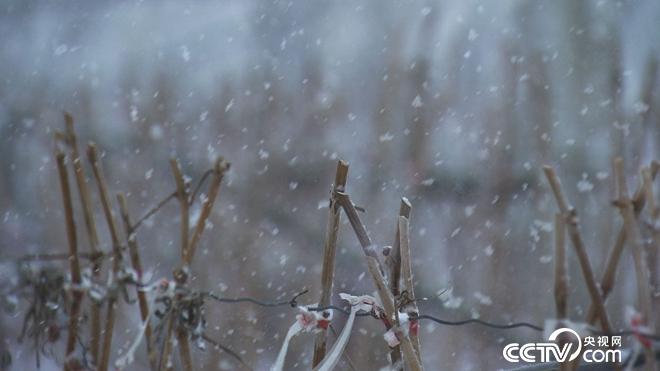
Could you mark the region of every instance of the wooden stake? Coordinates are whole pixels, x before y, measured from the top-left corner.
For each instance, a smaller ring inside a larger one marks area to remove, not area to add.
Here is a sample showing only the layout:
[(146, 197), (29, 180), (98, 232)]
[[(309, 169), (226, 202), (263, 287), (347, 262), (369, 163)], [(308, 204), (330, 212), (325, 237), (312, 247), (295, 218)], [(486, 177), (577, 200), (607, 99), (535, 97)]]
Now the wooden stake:
[[(345, 191), (349, 166), (347, 162), (339, 160), (337, 166), (334, 183), (331, 193), (329, 205), (328, 220), (321, 277), (321, 290), (319, 302), (319, 306), (325, 307), (331, 304), (332, 288), (334, 277), (334, 269), (336, 250), (340, 221), (340, 207), (337, 202), (336, 193)], [(314, 348), (313, 363), (314, 368), (322, 361), (325, 356), (326, 350), (327, 334), (327, 330), (321, 330), (316, 337)]]
[(554, 291), (556, 310), (557, 319), (561, 321), (567, 319), (568, 276), (565, 250), (565, 225), (563, 217), (559, 212), (555, 216), (555, 254), (554, 261), (555, 265), (554, 276)]
[[(107, 185), (98, 156), (98, 150), (95, 144), (91, 143), (87, 149), (88, 159), (91, 165), (98, 189), (101, 200), (102, 207), (110, 234), (113, 248), (113, 260), (112, 269), (113, 277), (115, 277), (120, 268), (122, 259), (121, 248), (118, 235), (118, 229), (112, 211)], [(114, 328), (114, 324), (116, 317), (116, 298), (111, 296), (108, 301), (103, 345), (99, 365), (99, 371), (107, 371), (109, 363)]]
[[(338, 192), (337, 197), (338, 201), (344, 210), (355, 233), (360, 243), (367, 262), (369, 272), (375, 285), (389, 323), (395, 323), (396, 310), (393, 297), (389, 290), (389, 287), (383, 275), (383, 270), (373, 245), (348, 194), (342, 192)], [(415, 371), (424, 370), (418, 359), (411, 341), (408, 336), (404, 336), (401, 340), (401, 347), (405, 362), (410, 371)]]
[[(626, 236), (624, 224), (619, 230), (614, 246), (610, 252), (606, 263), (606, 267), (600, 282), (603, 299), (605, 301), (608, 297), (614, 287), (616, 276), (616, 272), (621, 255), (625, 246)], [(638, 217), (644, 207), (647, 197), (645, 193), (643, 185), (640, 185), (635, 193), (632, 201), (636, 217)], [(587, 311), (586, 322), (591, 325), (595, 323), (598, 318), (594, 304), (592, 302)], [(653, 162), (651, 166), (651, 178), (654, 180), (658, 173), (659, 167), (657, 162)]]
[[(73, 285), (79, 285), (81, 281), (80, 265), (78, 257), (78, 252), (76, 231), (71, 194), (67, 170), (65, 164), (65, 157), (64, 153), (57, 151), (55, 155), (56, 159), (62, 195), (68, 244), (69, 246), (69, 259), (70, 271)], [(79, 316), (82, 298), (82, 291), (74, 290), (72, 294), (73, 298), (69, 315), (69, 319), (64, 366), (65, 371), (69, 369), (70, 357), (74, 353), (78, 330)]]
[[(401, 272), (400, 232), (399, 224), (397, 220), (396, 228), (395, 239), (386, 261), (389, 271), (388, 281), (390, 290), (395, 299), (399, 297), (400, 293), (400, 288), (399, 288)], [(412, 207), (406, 197), (401, 199), (399, 215), (410, 219), (411, 209)], [(390, 352), (391, 365), (396, 365), (401, 358), (400, 346), (395, 346)]]
[(189, 238), (188, 239), (189, 231), (189, 205), (188, 188), (180, 167), (179, 161), (173, 158), (170, 161), (170, 165), (175, 181), (177, 189), (177, 196), (180, 206), (180, 229), (181, 251), (182, 263), (186, 266), (189, 262), (187, 262)]
[[(189, 240), (189, 232), (190, 222), (189, 207), (192, 202), (186, 181), (181, 170), (179, 162), (175, 159), (170, 159), (170, 164), (175, 180), (177, 188), (176, 196), (179, 201), (181, 211), (181, 246), (182, 266), (173, 272), (177, 285), (183, 286), (187, 284), (189, 270), (197, 244), (206, 226), (206, 222), (212, 210), (213, 205), (219, 192), (220, 185), (225, 173), (229, 170), (230, 164), (222, 158), (218, 158), (213, 166), (213, 178), (209, 187), (209, 193), (203, 203), (201, 213), (192, 236)], [(174, 319), (169, 320), (173, 323), (168, 323), (168, 329), (166, 334), (164, 347), (160, 362), (159, 369), (163, 367), (163, 362), (169, 357), (171, 332), (175, 330), (182, 363), (184, 371), (193, 371), (193, 365), (187, 331), (183, 328), (173, 329)]]
[[(87, 233), (89, 240), (90, 254), (95, 257), (92, 261), (92, 273), (94, 278), (99, 278), (101, 267), (101, 253), (98, 248), (99, 242), (89, 190), (80, 155), (75, 131), (73, 118), (69, 113), (64, 113), (66, 129), (66, 138), (71, 150), (73, 168), (83, 213)], [(91, 308), (90, 335), (90, 352), (92, 363), (96, 365), (98, 361), (101, 333), (101, 308), (100, 304), (92, 303)]]
[[(409, 220), (404, 216), (400, 216), (399, 219), (400, 243), (401, 257), (401, 264), (404, 287), (404, 289), (407, 293), (411, 304), (408, 304), (409, 309), (406, 311), (411, 318), (419, 316), (419, 311), (414, 290), (414, 282), (412, 270), (412, 263), (409, 239)], [(421, 343), (418, 334), (414, 333), (410, 333), (410, 338), (419, 363), (422, 364), (421, 351)]]
[[(127, 244), (129, 251), (132, 267), (136, 271), (139, 283), (142, 283), (143, 271), (137, 242), (135, 232), (132, 228), (125, 194), (121, 193), (117, 195), (118, 202), (127, 240)], [(153, 349), (152, 334), (151, 326), (147, 322), (145, 329), (145, 336), (148, 358), (152, 369), (156, 369), (156, 355)], [(148, 321), (149, 311), (149, 305), (145, 291), (136, 287), (136, 290), (141, 318), (143, 322)]]
[[(628, 195), (628, 190), (623, 167), (623, 160), (617, 157), (614, 162), (614, 171), (617, 182), (617, 191), (618, 197), (617, 204), (623, 218), (629, 245), (632, 251), (635, 268), (637, 284), (637, 292), (639, 309), (643, 317), (643, 321), (646, 326), (651, 329), (655, 329), (653, 314), (651, 308), (651, 299), (649, 275), (648, 268), (645, 263), (644, 254), (640, 231), (635, 217), (632, 203)], [(655, 356), (651, 348), (644, 347), (645, 355), (649, 361), (646, 365), (646, 369), (651, 371), (656, 369)]]
[(561, 213), (564, 217), (570, 238), (578, 258), (586, 285), (599, 317), (602, 330), (606, 333), (611, 333), (611, 327), (601, 293), (596, 282), (582, 238), (579, 230), (577, 212), (573, 208), (569, 206), (563, 194), (559, 180), (553, 168), (546, 166), (543, 169), (548, 180)]
[[(209, 217), (218, 194), (219, 193), (220, 185), (225, 174), (230, 169), (230, 164), (222, 158), (220, 158), (215, 161), (213, 172), (213, 177), (210, 184), (208, 194), (203, 202), (201, 212), (196, 225), (191, 239), (187, 247), (183, 260), (184, 264), (188, 265), (192, 264), (192, 259), (193, 259), (196, 247), (206, 226), (206, 222)], [(190, 200), (192, 203), (194, 200)]]

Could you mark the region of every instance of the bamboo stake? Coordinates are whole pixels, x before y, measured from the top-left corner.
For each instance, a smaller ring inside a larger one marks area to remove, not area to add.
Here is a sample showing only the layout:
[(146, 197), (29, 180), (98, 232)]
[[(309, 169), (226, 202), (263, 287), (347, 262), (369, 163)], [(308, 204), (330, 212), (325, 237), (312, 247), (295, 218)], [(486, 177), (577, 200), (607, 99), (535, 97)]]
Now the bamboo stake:
[[(343, 192), (345, 189), (349, 167), (348, 163), (340, 159), (337, 164), (335, 179), (331, 193), (329, 204), (328, 220), (321, 277), (321, 290), (319, 302), (319, 306), (324, 307), (328, 306), (331, 302), (336, 250), (340, 221), (340, 207), (337, 202), (336, 196), (336, 192)], [(324, 359), (326, 351), (327, 335), (327, 330), (321, 330), (317, 335), (315, 341), (312, 367), (315, 367)], [(323, 315), (329, 315), (329, 313), (323, 313)]]
[[(653, 314), (651, 310), (651, 299), (649, 275), (648, 268), (645, 263), (643, 247), (640, 233), (634, 213), (632, 203), (628, 195), (628, 190), (625, 177), (622, 158), (616, 158), (614, 162), (614, 171), (617, 182), (617, 191), (618, 197), (617, 204), (621, 213), (628, 238), (629, 245), (632, 251), (636, 274), (638, 302), (639, 308), (643, 317), (643, 322), (651, 329), (655, 329)], [(650, 371), (657, 369), (652, 349), (644, 347), (645, 357), (651, 361), (646, 364), (646, 369)]]
[[(398, 298), (400, 294), (400, 288), (399, 288), (401, 272), (400, 234), (399, 224), (397, 220), (395, 239), (391, 250), (386, 260), (389, 271), (388, 281), (390, 290), (394, 298)], [(411, 209), (412, 207), (406, 197), (401, 199), (399, 215), (410, 219)], [(395, 346), (390, 352), (391, 365), (396, 365), (401, 358), (400, 346)]]
[[(142, 283), (143, 271), (137, 242), (135, 232), (131, 226), (131, 221), (128, 209), (126, 197), (123, 193), (117, 195), (121, 215), (126, 235), (127, 241), (132, 267), (136, 271), (139, 283)], [(141, 318), (143, 322), (148, 321), (149, 311), (149, 305), (145, 291), (136, 287), (136, 290)], [(148, 322), (145, 328), (145, 335), (148, 358), (152, 369), (156, 368), (156, 356), (152, 346), (152, 329)]]
[[(651, 169), (644, 169), (643, 174), (643, 183), (644, 193), (649, 204), (650, 231), (652, 243), (650, 247), (648, 256), (651, 290), (657, 292), (660, 290), (660, 282), (658, 282), (658, 255), (660, 252), (660, 234), (657, 228), (659, 224), (660, 210), (657, 206), (653, 189), (653, 170), (651, 166)], [(660, 295), (653, 295), (653, 298), (651, 302), (651, 310), (657, 312), (660, 301)], [(657, 322), (656, 324), (656, 330), (658, 329)]]
[[(55, 155), (56, 159), (62, 195), (66, 226), (67, 238), (69, 246), (69, 257), (71, 278), (74, 285), (79, 285), (81, 281), (80, 265), (78, 257), (78, 252), (75, 221), (74, 219), (72, 202), (67, 170), (65, 164), (65, 157), (64, 153), (57, 151)], [(64, 370), (68, 370), (70, 362), (69, 357), (74, 353), (78, 329), (79, 315), (83, 293), (75, 289), (72, 294), (73, 298), (69, 316), (68, 332), (64, 365)]]
[[(401, 255), (401, 264), (404, 287), (410, 301), (409, 308), (407, 312), (410, 318), (416, 317), (419, 315), (419, 311), (414, 290), (414, 282), (412, 270), (412, 263), (409, 236), (409, 220), (404, 216), (399, 216), (400, 245)], [(412, 344), (417, 356), (418, 362), (422, 365), (421, 350), (421, 343), (418, 334), (412, 333), (410, 337)], [(407, 200), (403, 199), (409, 204)]]
[[(399, 225), (397, 221), (395, 239), (392, 248), (388, 256), (387, 263), (389, 270), (389, 286), (393, 296), (398, 298), (400, 291), (401, 263), (400, 239)], [(403, 197), (401, 200), (399, 212), (399, 217), (402, 216), (410, 220), (412, 206), (407, 198)]]
[[(396, 310), (393, 298), (383, 274), (383, 270), (371, 241), (348, 194), (341, 192), (337, 192), (338, 200), (344, 210), (355, 233), (360, 243), (366, 258), (369, 272), (376, 287), (389, 323), (394, 323), (396, 314)], [(415, 371), (424, 370), (416, 355), (411, 341), (408, 336), (404, 336), (401, 340), (401, 347), (406, 364), (410, 371)]]
[[(112, 277), (114, 278), (119, 270), (122, 258), (121, 249), (117, 231), (118, 229), (112, 211), (107, 185), (98, 156), (98, 150), (95, 144), (90, 143), (87, 149), (87, 155), (92, 168), (97, 185), (102, 207), (111, 238), (113, 249)], [(116, 317), (116, 298), (111, 296), (108, 301), (104, 337), (103, 345), (99, 365), (99, 371), (107, 371), (109, 363), (114, 328), (114, 324)]]
[(596, 310), (599, 315), (600, 322), (602, 329), (605, 333), (611, 333), (611, 327), (601, 294), (595, 279), (583, 241), (579, 230), (577, 213), (574, 208), (569, 206), (563, 194), (559, 180), (553, 168), (545, 165), (543, 169), (549, 182), (561, 213), (565, 219), (569, 235), (579, 260), (584, 279), (593, 303), (595, 304)]
[[(621, 255), (625, 246), (626, 236), (624, 224), (620, 229), (614, 246), (610, 252), (606, 264), (606, 268), (601, 279), (600, 285), (604, 301), (606, 300), (613, 289), (616, 277), (616, 272)], [(632, 202), (634, 207), (635, 215), (638, 217), (646, 202), (646, 197), (643, 186), (639, 186), (635, 193)], [(594, 304), (592, 302), (587, 311), (586, 322), (590, 324), (594, 324), (598, 318)], [(660, 165), (654, 161), (651, 166), (651, 177), (653, 180), (657, 176)]]
[[(171, 159), (170, 164), (177, 188), (177, 198), (180, 205), (181, 225), (180, 230), (182, 267), (174, 272), (174, 277), (178, 285), (185, 285), (188, 277), (189, 261), (188, 262), (189, 236), (189, 198), (188, 185), (182, 173), (179, 162), (175, 159)], [(181, 357), (182, 366), (185, 371), (192, 371), (192, 363), (187, 335), (183, 329), (177, 328), (174, 331), (178, 341), (179, 352)], [(169, 328), (164, 341), (170, 342), (171, 333), (173, 326)], [(164, 357), (169, 356), (169, 346), (166, 345)], [(179, 316), (176, 312), (172, 315)]]
[(180, 225), (181, 255), (184, 266), (187, 262), (186, 259), (189, 241), (188, 237), (189, 233), (189, 208), (187, 184), (182, 173), (180, 166), (179, 161), (174, 158), (170, 160), (170, 165), (175, 181), (177, 189), (177, 198), (180, 204), (180, 216), (181, 220)]
[(565, 242), (565, 226), (563, 217), (559, 212), (555, 216), (555, 249), (554, 292), (557, 318), (561, 321), (567, 318), (567, 302), (568, 291), (567, 287), (568, 283), (568, 279)]
[[(566, 255), (565, 236), (565, 225), (563, 216), (558, 212), (555, 216), (555, 252), (554, 261), (555, 265), (554, 276), (554, 293), (556, 309), (556, 314), (558, 321), (558, 327), (564, 327), (563, 321), (567, 319), (568, 315), (567, 305), (568, 301), (568, 279)], [(565, 371), (570, 370), (572, 366), (570, 362), (562, 362), (560, 365), (560, 371)], [(560, 346), (564, 345), (566, 339), (560, 339)]]
[(172, 369), (172, 365), (170, 363), (170, 357), (172, 342), (171, 337), (173, 330), (174, 317), (171, 313), (167, 318), (166, 326), (165, 335), (161, 349), (158, 366), (157, 370), (159, 371)]
[(176, 334), (178, 343), (179, 351), (181, 358), (182, 365), (182, 369), (186, 371), (193, 371), (192, 356), (191, 358), (190, 346), (188, 340), (188, 335), (187, 331), (183, 328), (176, 328)]
[[(206, 222), (212, 210), (213, 205), (219, 192), (220, 185), (225, 173), (229, 170), (230, 164), (222, 158), (218, 158), (214, 165), (213, 172), (213, 178), (209, 187), (209, 193), (203, 202), (201, 212), (191, 238), (189, 240), (189, 232), (190, 222), (189, 207), (192, 201), (189, 194), (188, 183), (184, 178), (179, 163), (176, 159), (171, 159), (170, 163), (177, 188), (176, 196), (180, 203), (181, 215), (181, 246), (182, 266), (174, 272), (174, 277), (178, 285), (186, 285), (190, 268), (196, 247), (206, 226)], [(193, 371), (193, 365), (187, 331), (183, 328), (176, 328), (175, 331), (183, 367), (184, 371)], [(170, 346), (166, 344), (161, 359), (159, 370), (163, 365), (163, 360), (169, 356)], [(173, 326), (168, 325), (168, 330), (164, 341), (169, 343)]]
[[(69, 113), (64, 113), (67, 141), (71, 149), (73, 167), (79, 195), (84, 217), (85, 225), (89, 241), (91, 255), (97, 257), (92, 260), (92, 272), (94, 277), (99, 278), (101, 265), (98, 236), (87, 181), (80, 156), (74, 125), (73, 117)], [(101, 305), (93, 302), (91, 307), (90, 338), (90, 353), (93, 365), (98, 363), (98, 356), (101, 334)]]
[(220, 158), (215, 161), (213, 172), (213, 177), (210, 184), (208, 193), (202, 205), (201, 213), (196, 225), (191, 239), (185, 251), (183, 262), (189, 266), (192, 262), (196, 247), (206, 226), (206, 222), (212, 210), (215, 201), (219, 192), (221, 182), (225, 174), (230, 169), (230, 164), (222, 158)]

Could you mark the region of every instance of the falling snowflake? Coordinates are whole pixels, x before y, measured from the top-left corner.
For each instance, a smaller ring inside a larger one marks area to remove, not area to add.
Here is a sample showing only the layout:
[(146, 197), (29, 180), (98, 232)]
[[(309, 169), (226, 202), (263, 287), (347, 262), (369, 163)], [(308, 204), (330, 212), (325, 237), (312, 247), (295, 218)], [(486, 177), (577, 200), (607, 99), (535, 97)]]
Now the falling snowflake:
[(423, 105), (422, 99), (420, 95), (417, 95), (413, 100), (411, 104), (412, 104), (413, 107), (418, 108), (422, 107)]
[(588, 180), (588, 176), (586, 173), (582, 173), (582, 178), (577, 184), (578, 191), (583, 193), (586, 192), (593, 190), (594, 186), (595, 185)]

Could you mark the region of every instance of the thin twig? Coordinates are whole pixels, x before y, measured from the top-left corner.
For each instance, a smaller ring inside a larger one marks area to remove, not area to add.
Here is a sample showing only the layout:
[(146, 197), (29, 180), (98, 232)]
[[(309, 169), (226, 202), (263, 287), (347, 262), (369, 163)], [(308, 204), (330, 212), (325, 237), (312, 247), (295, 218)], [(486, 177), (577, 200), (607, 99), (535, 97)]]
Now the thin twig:
[[(178, 191), (174, 191), (158, 202), (158, 204), (149, 210), (132, 225), (132, 229), (136, 230), (140, 227), (143, 222), (155, 214), (171, 200), (177, 197)], [(215, 171), (212, 169), (208, 169), (203, 175), (198, 182), (193, 192), (189, 198), (189, 205), (192, 205), (195, 199), (206, 179), (208, 179), (208, 176)]]
[(136, 230), (140, 227), (143, 222), (152, 216), (171, 200), (177, 196), (177, 191), (174, 191), (166, 197), (159, 202), (156, 206), (149, 210), (139, 219), (131, 227), (132, 230)]
[(250, 371), (253, 369), (248, 365), (247, 365), (243, 359), (236, 352), (225, 346), (221, 344), (217, 341), (205, 334), (203, 334), (202, 337), (207, 343), (211, 344), (215, 348), (221, 350), (230, 355), (234, 358), (244, 367), (248, 370)]
[[(337, 202), (335, 193), (345, 190), (349, 166), (347, 162), (339, 160), (337, 165), (335, 179), (331, 193), (329, 204), (328, 221), (326, 232), (326, 238), (324, 248), (324, 253), (321, 277), (321, 290), (319, 302), (319, 306), (324, 306), (329, 305), (331, 301), (333, 280), (334, 280), (334, 269), (336, 250), (340, 221), (340, 207)], [(325, 356), (326, 351), (327, 331), (323, 328), (317, 335), (315, 341), (312, 367), (316, 367), (322, 361)]]
[(212, 174), (213, 174), (215, 169), (210, 169), (206, 171), (203, 174), (200, 178), (195, 188), (191, 194), (190, 196), (189, 203), (191, 205), (193, 204), (195, 199), (199, 193), (204, 183), (208, 177)]
[[(634, 213), (633, 205), (628, 195), (628, 190), (623, 167), (623, 162), (622, 158), (616, 158), (614, 162), (614, 171), (617, 182), (617, 193), (618, 197), (617, 204), (621, 213), (628, 238), (629, 246), (631, 247), (635, 269), (637, 285), (638, 305), (643, 317), (643, 321), (648, 328), (655, 329), (653, 314), (651, 308), (651, 295), (649, 287), (650, 284), (648, 268), (645, 263), (643, 247), (640, 233)], [(655, 362), (653, 353), (650, 348), (644, 347), (645, 353), (648, 359), (653, 360), (647, 364), (647, 370), (651, 371), (655, 369)]]
[[(131, 226), (131, 222), (125, 195), (121, 193), (117, 195), (121, 215), (127, 239), (127, 244), (132, 266), (137, 274), (138, 282), (142, 283), (143, 271), (136, 237), (134, 231)], [(148, 321), (149, 313), (149, 306), (145, 291), (136, 286), (139, 308), (142, 322)], [(156, 355), (152, 348), (152, 329), (148, 322), (145, 328), (145, 335), (148, 358), (153, 370), (156, 366)]]
[[(75, 222), (73, 212), (73, 208), (67, 170), (65, 164), (65, 154), (57, 150), (56, 155), (55, 154), (60, 182), (66, 225), (67, 238), (69, 246), (69, 257), (71, 278), (73, 284), (80, 284), (81, 280), (80, 265), (78, 257), (78, 252)], [(73, 353), (75, 349), (76, 340), (78, 329), (79, 314), (82, 300), (82, 293), (74, 291), (72, 294), (73, 299), (69, 316), (69, 322), (64, 367), (66, 371), (69, 367), (69, 358)]]

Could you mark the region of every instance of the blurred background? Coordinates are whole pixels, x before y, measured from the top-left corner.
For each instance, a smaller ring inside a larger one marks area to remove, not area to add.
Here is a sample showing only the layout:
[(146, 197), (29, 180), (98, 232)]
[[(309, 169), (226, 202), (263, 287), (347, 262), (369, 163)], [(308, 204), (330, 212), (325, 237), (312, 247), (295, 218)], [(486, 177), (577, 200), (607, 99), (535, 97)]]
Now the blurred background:
[[(543, 163), (556, 166), (568, 197), (578, 210), (591, 262), (598, 277), (622, 221), (613, 206), (612, 156), (624, 155), (632, 189), (637, 186), (639, 167), (658, 157), (660, 89), (657, 67), (660, 54), (660, 1), (377, 1), (67, 1), (3, 0), (0, 4), (0, 226), (1, 283), (6, 288), (14, 271), (14, 259), (26, 253), (66, 251), (67, 245), (53, 149), (53, 132), (63, 129), (63, 110), (74, 115), (80, 143), (94, 140), (103, 151), (103, 163), (111, 193), (126, 192), (134, 219), (175, 189), (167, 159), (178, 156), (187, 175), (197, 180), (219, 154), (233, 163), (195, 258), (193, 286), (228, 296), (251, 296), (263, 299), (287, 298), (305, 286), (313, 290), (301, 302), (318, 301), (328, 198), (338, 158), (350, 162), (348, 190), (355, 202), (367, 210), (362, 217), (376, 245), (392, 245), (400, 197), (407, 196), (413, 204), (411, 237), (417, 296), (438, 297), (422, 303), (420, 311), (448, 319), (482, 318), (494, 322), (525, 321), (540, 324), (555, 315), (552, 291), (554, 202), (541, 171)], [(268, 369), (296, 313), (289, 308), (265, 309), (248, 304), (208, 304), (209, 334), (240, 354), (255, 370)], [(539, 340), (539, 334), (525, 329), (498, 331), (477, 326), (441, 327), (425, 321), (420, 328), (426, 369), (481, 370), (508, 366), (500, 355), (505, 342)], [(169, 275), (179, 261), (178, 206), (174, 201), (144, 225), (137, 235), (144, 263), (153, 279)], [(337, 293), (366, 294), (374, 291), (359, 244), (344, 216), (336, 267), (334, 303), (340, 303)], [(382, 324), (365, 318), (359, 320), (347, 352), (359, 370), (377, 370), (388, 365)], [(627, 327), (624, 309), (635, 304), (634, 273), (631, 255), (625, 252), (609, 307), (616, 328)], [(17, 343), (23, 312), (0, 315), (0, 342), (12, 353), (14, 369), (34, 369), (34, 348)], [(589, 301), (573, 249), (569, 248), (571, 319), (582, 321)], [(286, 369), (310, 369), (313, 336), (303, 335), (293, 340)], [(114, 343), (118, 351), (134, 338), (139, 322), (137, 309), (124, 304)], [(194, 352), (196, 367), (231, 369), (239, 367), (228, 355), (210, 350)], [(92, 186), (103, 249), (111, 249), (96, 193)], [(87, 248), (80, 207), (75, 203), (82, 251)], [(56, 351), (56, 360), (42, 363), (44, 371), (61, 367), (61, 351)], [(147, 369), (143, 351), (132, 369)], [(339, 330), (344, 319), (337, 315), (335, 324)]]

